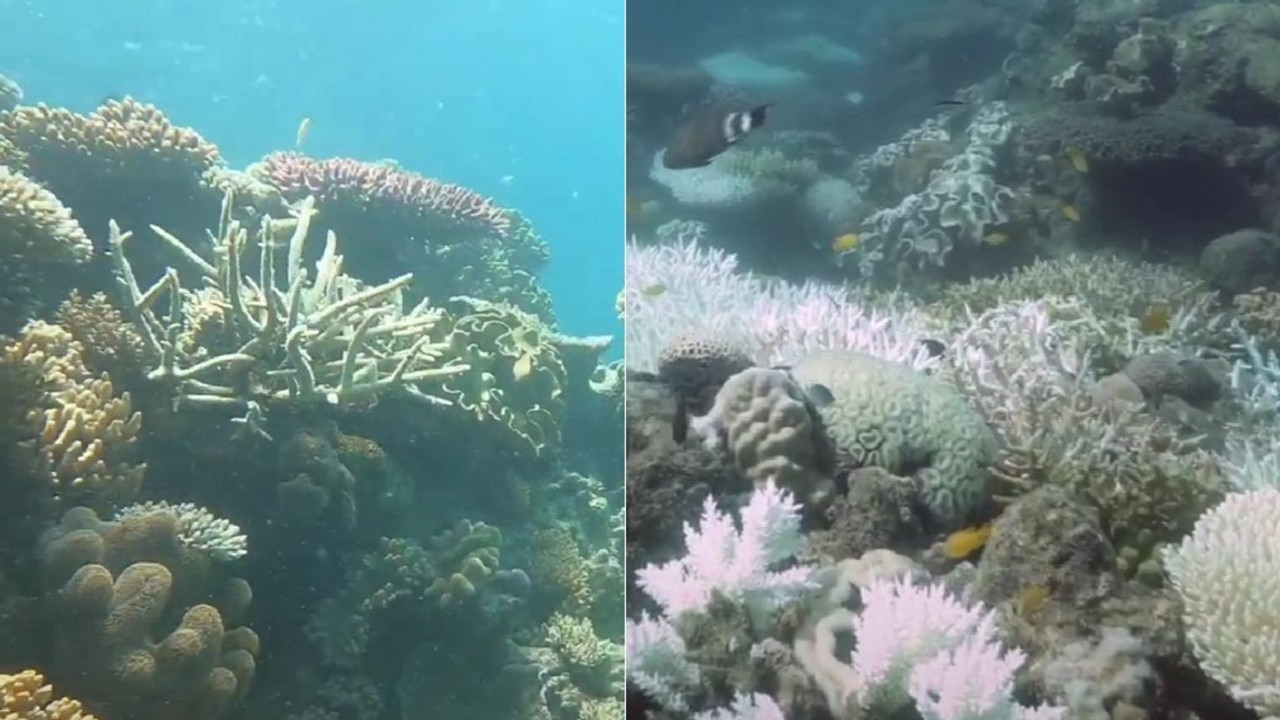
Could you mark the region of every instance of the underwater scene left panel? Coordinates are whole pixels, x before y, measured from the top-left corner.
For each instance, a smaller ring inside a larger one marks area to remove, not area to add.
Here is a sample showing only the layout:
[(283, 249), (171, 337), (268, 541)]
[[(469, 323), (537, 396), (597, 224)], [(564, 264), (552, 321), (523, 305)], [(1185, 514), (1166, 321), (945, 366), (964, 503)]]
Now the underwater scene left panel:
[(548, 0), (431, 4), (395, 0), (366, 4), (257, 0), (205, 3), (0, 3), (6, 30), (0, 53), (0, 718), (78, 720), (609, 720), (623, 718), (623, 434), (619, 294), (623, 273), (623, 0)]

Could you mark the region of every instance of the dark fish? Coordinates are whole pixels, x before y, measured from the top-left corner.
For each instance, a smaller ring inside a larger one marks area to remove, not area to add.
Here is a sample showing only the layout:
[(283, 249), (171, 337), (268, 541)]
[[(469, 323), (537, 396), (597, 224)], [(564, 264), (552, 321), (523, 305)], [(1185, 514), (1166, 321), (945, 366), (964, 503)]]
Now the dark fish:
[(836, 401), (832, 392), (826, 385), (818, 383), (808, 385), (804, 390), (808, 398), (816, 408), (823, 408), (831, 405)]
[(967, 102), (962, 100), (954, 99), (945, 99), (935, 103), (935, 106), (962, 106), (967, 104)]
[(946, 352), (946, 345), (940, 341), (927, 338), (919, 341), (928, 353), (930, 357), (935, 358), (942, 357)]
[(738, 142), (753, 130), (765, 124), (767, 110), (772, 104), (763, 104), (746, 111), (728, 110), (722, 107), (713, 107), (695, 115), (677, 129), (664, 151), (662, 160), (664, 167), (675, 170), (705, 167), (716, 157)]
[(683, 444), (687, 438), (689, 430), (689, 415), (686, 397), (680, 393), (677, 397), (676, 409), (672, 424), (672, 436), (674, 441), (678, 444)]

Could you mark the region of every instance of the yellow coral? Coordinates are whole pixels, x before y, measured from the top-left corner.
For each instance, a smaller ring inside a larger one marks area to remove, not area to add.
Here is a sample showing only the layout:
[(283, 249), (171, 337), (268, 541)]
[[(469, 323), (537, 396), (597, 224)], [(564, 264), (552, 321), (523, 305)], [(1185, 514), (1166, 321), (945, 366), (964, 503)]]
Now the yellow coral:
[(35, 441), (40, 463), (48, 475), (56, 496), (64, 500), (71, 497), (100, 504), (132, 499), (141, 483), (146, 466), (126, 460), (140, 432), (141, 414), (133, 410), (128, 393), (115, 394), (111, 379), (106, 373), (95, 377), (84, 364), (82, 346), (63, 327), (37, 321), (26, 326), (18, 339), (2, 350), (5, 362), (19, 363), (39, 374), (48, 385), (46, 406), (32, 411), (27, 419), (38, 433)]
[(53, 699), (53, 687), (46, 683), (43, 675), (33, 670), (25, 670), (15, 675), (0, 674), (0, 720), (96, 720), (93, 716), (84, 711), (80, 701), (67, 698)]
[(563, 597), (563, 607), (568, 611), (576, 614), (583, 613), (592, 607), (591, 568), (581, 555), (576, 541), (568, 531), (559, 527), (537, 530), (533, 537), (533, 552), (530, 562), (530, 572), (544, 585), (552, 589), (554, 593)]
[(58, 166), (61, 171), (87, 163), (100, 170), (128, 176), (154, 179), (199, 178), (200, 174), (221, 162), (219, 150), (192, 129), (173, 125), (156, 107), (126, 98), (118, 101), (110, 100), (88, 115), (43, 105), (20, 107), (0, 119), (0, 131), (28, 156), (28, 166), (41, 177)]
[(51, 192), (22, 174), (0, 164), (0, 256), (19, 256), (29, 261), (51, 263), (84, 263), (93, 256), (93, 244), (67, 207)]

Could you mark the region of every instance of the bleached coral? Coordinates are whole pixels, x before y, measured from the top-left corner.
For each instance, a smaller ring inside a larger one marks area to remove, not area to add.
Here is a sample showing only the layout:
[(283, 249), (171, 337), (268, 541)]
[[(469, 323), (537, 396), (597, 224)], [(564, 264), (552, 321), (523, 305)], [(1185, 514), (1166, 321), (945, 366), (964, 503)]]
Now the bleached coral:
[(1183, 605), (1183, 620), (1192, 650), (1205, 674), (1225, 687), (1234, 698), (1268, 718), (1280, 717), (1280, 625), (1276, 621), (1275, 602), (1280, 593), (1280, 554), (1276, 548), (1276, 529), (1280, 524), (1280, 492), (1273, 477), (1252, 482), (1262, 488), (1233, 494), (1198, 520), (1192, 533), (1164, 555), (1165, 567)]
[(919, 342), (925, 336), (918, 316), (907, 307), (883, 303), (848, 287), (811, 282), (800, 285), (762, 279), (739, 269), (737, 257), (699, 242), (704, 229), (694, 225), (683, 226), (671, 241), (648, 247), (629, 241), (626, 248), (626, 330), (627, 364), (631, 369), (655, 372), (662, 349), (682, 336), (712, 338), (744, 350), (758, 366), (782, 364), (814, 349), (840, 348), (857, 350), (892, 361), (925, 368), (930, 360)]
[(775, 571), (778, 564), (793, 557), (802, 548), (803, 536), (800, 531), (800, 508), (789, 494), (770, 483), (755, 490), (741, 513), (742, 521), (740, 531), (730, 515), (722, 513), (713, 497), (706, 498), (699, 528), (686, 523), (684, 533), (687, 556), (664, 564), (647, 566), (637, 572), (637, 585), (658, 603), (667, 617), (673, 618), (705, 608), (716, 594), (745, 605), (750, 611), (764, 615), (818, 587), (814, 569), (806, 565)]
[(700, 680), (700, 669), (686, 658), (687, 648), (683, 639), (666, 618), (653, 618), (643, 614), (639, 621), (627, 620), (625, 631), (625, 662), (628, 680), (666, 708), (677, 711), (687, 709), (684, 692), (697, 686)]
[(1009, 221), (1014, 192), (995, 180), (997, 152), (1011, 136), (1012, 122), (1008, 107), (1001, 101), (982, 106), (974, 115), (967, 130), (967, 145), (936, 172), (924, 190), (906, 195), (894, 206), (885, 208), (869, 216), (862, 224), (862, 242), (856, 251), (860, 268), (866, 277), (873, 276), (882, 265), (906, 262), (920, 267), (945, 265), (948, 254), (959, 243), (980, 243), (988, 228)]
[[(1012, 697), (1014, 676), (1027, 657), (1019, 650), (1002, 648), (994, 613), (983, 606), (969, 606), (949, 594), (938, 584), (917, 585), (908, 579), (871, 578), (861, 591), (863, 611), (851, 622), (857, 645), (847, 666), (840, 662), (840, 672), (826, 674), (827, 681), (841, 684), (835, 693), (824, 687), (829, 699), (842, 698), (873, 712), (872, 717), (882, 717), (912, 705), (928, 720), (1052, 720), (1066, 717), (1064, 708), (1023, 708)], [(835, 714), (846, 713), (845, 707), (833, 707)]]
[(248, 551), (247, 537), (238, 526), (222, 518), (218, 518), (205, 508), (189, 503), (171, 504), (163, 501), (139, 503), (123, 508), (116, 513), (115, 521), (160, 513), (171, 513), (178, 519), (178, 539), (183, 545), (206, 553), (218, 561), (231, 561), (245, 556)]
[(762, 693), (753, 694), (738, 694), (731, 705), (727, 708), (720, 708), (701, 713), (695, 716), (694, 720), (784, 720), (784, 713), (773, 698)]

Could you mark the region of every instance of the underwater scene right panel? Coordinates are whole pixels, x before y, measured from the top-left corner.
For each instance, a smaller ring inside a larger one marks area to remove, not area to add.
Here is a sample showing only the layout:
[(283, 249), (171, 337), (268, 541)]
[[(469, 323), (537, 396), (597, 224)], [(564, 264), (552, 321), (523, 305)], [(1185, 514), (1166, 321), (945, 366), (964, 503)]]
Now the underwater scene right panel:
[(654, 720), (1257, 720), (1280, 717), (1280, 29), (1280, 5), (1268, 0), (870, 0), (858, 3), (633, 1), (627, 9), (626, 410), (627, 717)]

